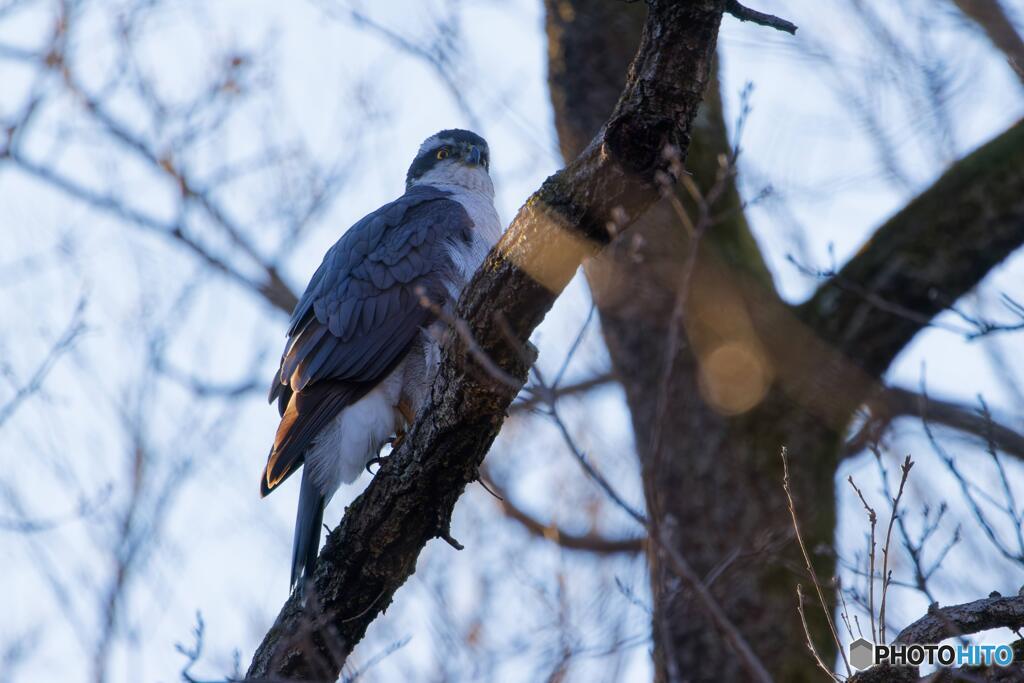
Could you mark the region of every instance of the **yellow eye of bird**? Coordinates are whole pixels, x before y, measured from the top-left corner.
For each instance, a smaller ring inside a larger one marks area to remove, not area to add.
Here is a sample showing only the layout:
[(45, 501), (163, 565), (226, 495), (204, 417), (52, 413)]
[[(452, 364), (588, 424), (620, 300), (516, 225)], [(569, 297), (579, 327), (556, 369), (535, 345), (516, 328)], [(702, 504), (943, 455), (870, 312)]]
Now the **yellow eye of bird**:
[(448, 148), (442, 148), (437, 151), (436, 156), (437, 160), (443, 160), (447, 158), (450, 154)]

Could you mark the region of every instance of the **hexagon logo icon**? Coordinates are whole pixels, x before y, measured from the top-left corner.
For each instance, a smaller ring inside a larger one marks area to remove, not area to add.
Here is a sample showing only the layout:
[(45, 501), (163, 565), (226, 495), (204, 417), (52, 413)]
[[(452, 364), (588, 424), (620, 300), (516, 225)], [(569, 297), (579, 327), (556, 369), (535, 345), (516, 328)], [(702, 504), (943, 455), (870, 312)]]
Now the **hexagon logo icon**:
[(867, 669), (874, 664), (874, 647), (872, 643), (862, 637), (850, 643), (849, 650), (850, 662), (852, 666), (859, 670)]

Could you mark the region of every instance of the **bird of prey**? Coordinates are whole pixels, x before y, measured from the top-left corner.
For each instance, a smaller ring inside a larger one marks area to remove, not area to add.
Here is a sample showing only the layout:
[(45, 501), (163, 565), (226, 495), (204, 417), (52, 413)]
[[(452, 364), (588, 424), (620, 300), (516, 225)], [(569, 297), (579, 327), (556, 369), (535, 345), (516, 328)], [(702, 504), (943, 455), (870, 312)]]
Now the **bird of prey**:
[(265, 496), (304, 464), (293, 544), (291, 587), (300, 591), (313, 574), (325, 505), (342, 483), (352, 483), (388, 440), (408, 427), (429, 391), (440, 357), (437, 335), (438, 310), (452, 310), (463, 287), (498, 240), (502, 229), (494, 204), (494, 189), (489, 174), (489, 148), (484, 138), (467, 130), (451, 129), (434, 134), (422, 144), (407, 173), (405, 194), (359, 220), (328, 250), (291, 316), (285, 348), (268, 399), (277, 400), (281, 419), (261, 480), (261, 496)]

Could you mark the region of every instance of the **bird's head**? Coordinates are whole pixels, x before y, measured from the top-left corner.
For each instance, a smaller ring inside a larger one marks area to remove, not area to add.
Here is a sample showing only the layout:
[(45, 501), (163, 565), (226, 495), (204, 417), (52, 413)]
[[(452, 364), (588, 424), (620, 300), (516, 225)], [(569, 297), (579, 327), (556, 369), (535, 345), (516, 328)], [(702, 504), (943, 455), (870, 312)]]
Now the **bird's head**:
[(408, 171), (406, 181), (407, 190), (416, 185), (455, 186), (480, 192), (493, 199), (494, 189), (489, 174), (490, 156), (487, 142), (480, 136), (470, 131), (458, 129), (441, 130), (424, 141)]

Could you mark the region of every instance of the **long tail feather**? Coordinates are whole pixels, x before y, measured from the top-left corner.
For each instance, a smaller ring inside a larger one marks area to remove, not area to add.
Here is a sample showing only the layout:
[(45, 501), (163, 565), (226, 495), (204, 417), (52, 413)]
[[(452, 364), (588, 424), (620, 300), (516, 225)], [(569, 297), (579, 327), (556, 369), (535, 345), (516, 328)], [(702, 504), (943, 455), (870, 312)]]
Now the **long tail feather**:
[(298, 590), (301, 596), (306, 582), (312, 579), (319, 549), (320, 531), (322, 524), (325, 500), (313, 481), (312, 475), (308, 468), (304, 468), (302, 478), (294, 536), (291, 578), (291, 591)]

